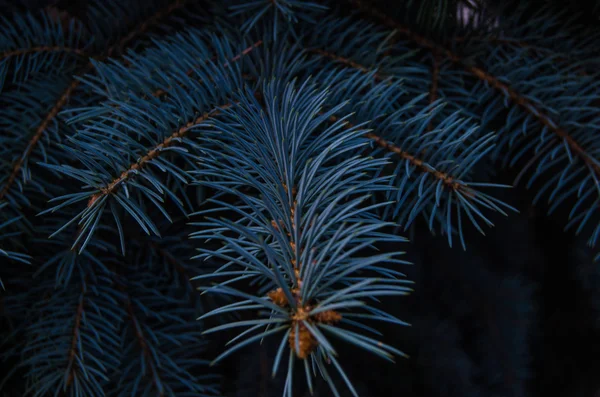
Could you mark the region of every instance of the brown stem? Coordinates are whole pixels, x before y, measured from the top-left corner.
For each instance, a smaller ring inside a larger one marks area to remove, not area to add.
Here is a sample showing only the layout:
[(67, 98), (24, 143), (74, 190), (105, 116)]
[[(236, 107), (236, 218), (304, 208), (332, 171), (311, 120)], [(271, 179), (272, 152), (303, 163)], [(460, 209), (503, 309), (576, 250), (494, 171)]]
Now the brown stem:
[(491, 86), (502, 93), (506, 93), (511, 100), (522, 108), (550, 130), (559, 138), (563, 140), (574, 154), (582, 159), (587, 166), (595, 173), (595, 179), (600, 179), (600, 168), (595, 162), (593, 158), (567, 132), (555, 123), (534, 104), (512, 88), (484, 70), (475, 66), (467, 65), (459, 55), (441, 46), (401, 25), (380, 11), (365, 6), (362, 0), (348, 0), (354, 3), (364, 11), (369, 13), (380, 20), (385, 24), (394, 29), (399, 33), (409, 38), (418, 45), (443, 55), (452, 62), (463, 67), (467, 71), (479, 79), (486, 82)]
[[(99, 192), (93, 195), (88, 202), (88, 207), (91, 207), (96, 201), (96, 200), (105, 195), (111, 194), (117, 189), (120, 184), (130, 178), (133, 172), (141, 169), (150, 161), (160, 156), (161, 151), (165, 148), (169, 147), (177, 143), (179, 138), (184, 137), (191, 128), (204, 121), (212, 117), (218, 116), (221, 112), (220, 110), (216, 109), (209, 112), (205, 113), (199, 117), (180, 128), (162, 142), (153, 148), (139, 160), (135, 163), (131, 164), (129, 168), (121, 173), (122, 174), (111, 182)], [(232, 107), (234, 104), (229, 103), (221, 106), (221, 109), (226, 109)]]
[[(318, 347), (318, 341), (309, 330), (305, 323), (318, 323), (333, 324), (341, 321), (342, 315), (336, 311), (330, 310), (316, 314), (311, 316), (312, 302), (303, 302), (301, 296), (302, 279), (300, 277), (302, 264), (300, 260), (296, 255), (296, 251), (303, 252), (303, 247), (297, 247), (297, 242), (292, 241), (296, 233), (295, 214), (297, 203), (295, 198), (297, 193), (296, 187), (292, 187), (291, 191), (293, 200), (291, 207), (291, 230), (287, 233), (290, 238), (290, 244), (293, 254), (291, 261), (293, 266), (294, 287), (291, 291), (296, 304), (296, 308), (292, 309), (291, 304), (281, 287), (269, 292), (268, 296), (275, 304), (290, 309), (291, 325), (291, 331), (288, 337), (288, 343), (291, 350), (298, 358), (305, 359)], [(274, 220), (271, 221), (273, 226), (277, 231), (284, 227), (284, 223), (280, 220), (279, 224)], [(288, 192), (288, 186), (284, 183), (282, 183), (285, 190)], [(296, 335), (298, 339), (298, 349), (296, 349)]]
[(596, 164), (594, 160), (580, 145), (577, 141), (573, 138), (562, 128), (555, 123), (535, 105), (506, 84), (501, 82), (495, 77), (490, 75), (481, 69), (473, 66), (464, 65), (464, 68), (480, 79), (486, 82), (499, 91), (506, 92), (512, 101), (523, 108), (551, 131), (559, 138), (564, 140), (576, 156), (580, 157), (589, 168), (596, 174), (596, 178), (600, 177), (600, 167)]
[[(302, 284), (302, 280), (300, 277), (302, 264), (300, 259), (296, 255), (296, 250), (303, 251), (303, 248), (295, 245), (300, 242), (294, 241), (294, 236), (296, 236), (297, 226), (295, 222), (295, 214), (297, 202), (296, 199), (297, 190), (294, 185), (291, 190), (293, 202), (290, 207), (291, 217), (291, 229), (288, 234), (293, 257), (292, 262), (296, 287), (292, 290), (296, 303), (297, 308), (292, 315), (291, 330), (288, 341), (291, 350), (301, 359), (306, 359), (316, 347), (318, 343), (312, 334), (304, 324), (304, 322), (309, 320), (308, 312), (310, 306), (303, 302), (300, 295)], [(296, 349), (296, 328), (298, 328), (298, 349)], [(284, 189), (288, 192), (288, 186), (283, 182)]]
[[(448, 187), (454, 190), (462, 190), (465, 195), (469, 196), (472, 194), (469, 190), (467, 186), (457, 181), (449, 174), (432, 169), (426, 165), (424, 161), (411, 154), (404, 151), (398, 146), (371, 132), (364, 135), (366, 137), (372, 140), (379, 146), (387, 150), (396, 154), (403, 159), (408, 161), (422, 172), (428, 173), (440, 180)], [(343, 121), (345, 128), (352, 128), (353, 124), (347, 121)], [(338, 120), (338, 116), (330, 116), (329, 120), (332, 122), (336, 122)]]

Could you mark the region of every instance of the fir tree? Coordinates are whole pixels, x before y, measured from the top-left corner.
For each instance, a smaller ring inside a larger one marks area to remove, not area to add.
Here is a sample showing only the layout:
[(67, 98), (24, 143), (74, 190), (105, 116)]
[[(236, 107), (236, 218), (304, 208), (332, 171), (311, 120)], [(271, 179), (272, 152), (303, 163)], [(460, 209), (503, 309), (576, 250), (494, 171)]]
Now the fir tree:
[[(550, 343), (552, 267), (546, 263), (550, 251), (568, 263), (568, 283), (592, 341), (600, 332), (600, 274), (594, 251), (600, 232), (600, 127), (599, 30), (578, 13), (560, 13), (555, 5), (524, 2), (496, 5), (477, 1), (399, 2), (272, 0), (241, 1), (160, 0), (88, 1), (73, 8), (61, 1), (44, 7), (10, 8), (0, 22), (0, 315), (3, 368), (0, 389), (6, 396), (133, 396), (296, 395), (377, 396), (393, 392), (437, 396), (521, 396), (542, 394), (548, 386), (534, 384), (544, 370), (544, 345)], [(560, 244), (550, 248), (530, 237), (537, 225), (560, 225)], [(587, 15), (596, 23), (600, 6), (593, 6)], [(248, 361), (247, 368), (227, 368)]]

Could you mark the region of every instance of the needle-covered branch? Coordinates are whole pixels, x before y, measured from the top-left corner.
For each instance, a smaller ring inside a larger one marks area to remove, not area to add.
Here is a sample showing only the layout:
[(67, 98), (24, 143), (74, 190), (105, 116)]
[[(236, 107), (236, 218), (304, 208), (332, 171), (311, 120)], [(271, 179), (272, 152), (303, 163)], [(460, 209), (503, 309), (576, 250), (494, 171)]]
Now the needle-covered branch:
[[(293, 370), (297, 356), (305, 368), (308, 385), (312, 388), (313, 369), (317, 369), (338, 395), (328, 374), (332, 364), (345, 380), (348, 387), (357, 395), (337, 359), (332, 339), (339, 338), (389, 360), (404, 353), (349, 326), (344, 316), (349, 311), (363, 310), (367, 316), (375, 320), (403, 323), (371, 306), (372, 298), (387, 295), (404, 295), (410, 292), (407, 280), (390, 265), (404, 263), (395, 257), (401, 252), (373, 254), (371, 250), (382, 241), (401, 243), (403, 238), (381, 231), (390, 224), (377, 220), (371, 210), (386, 203), (369, 205), (366, 200), (373, 192), (385, 190), (387, 177), (373, 177), (368, 175), (387, 161), (355, 155), (355, 150), (369, 143), (360, 127), (344, 128), (344, 118), (328, 127), (327, 121), (340, 107), (322, 112), (327, 96), (326, 91), (318, 91), (308, 82), (299, 86), (274, 82), (265, 86), (258, 100), (254, 92), (245, 92), (239, 97), (237, 106), (223, 111), (223, 116), (201, 135), (206, 144), (202, 145), (201, 170), (194, 172), (200, 183), (232, 196), (239, 203), (234, 205), (220, 200), (212, 200), (219, 211), (232, 212), (236, 221), (217, 217), (212, 209), (201, 213), (208, 220), (196, 224), (200, 229), (192, 237), (223, 241), (224, 247), (217, 249), (200, 248), (200, 257), (222, 259), (224, 265), (211, 276), (199, 276), (226, 280), (205, 288), (207, 292), (231, 296), (242, 300), (209, 313), (205, 317), (232, 310), (258, 310), (259, 318), (227, 323), (206, 332), (213, 332), (241, 327), (250, 327), (230, 342), (231, 346), (214, 361), (219, 361), (242, 347), (271, 334), (283, 334), (273, 371), (287, 365), (286, 395), (292, 396)], [(232, 286), (237, 281), (258, 285), (258, 291), (250, 292)], [(286, 345), (292, 351), (287, 364), (281, 362)]]

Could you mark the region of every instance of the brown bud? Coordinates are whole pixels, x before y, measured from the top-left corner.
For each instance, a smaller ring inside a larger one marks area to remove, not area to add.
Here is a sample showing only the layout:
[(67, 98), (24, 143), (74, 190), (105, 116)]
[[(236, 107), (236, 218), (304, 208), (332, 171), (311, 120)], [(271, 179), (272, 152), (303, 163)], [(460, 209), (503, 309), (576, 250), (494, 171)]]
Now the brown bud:
[(281, 307), (285, 307), (288, 303), (287, 297), (286, 296), (282, 289), (283, 288), (278, 288), (277, 290), (271, 291), (267, 294), (270, 299), (271, 299), (273, 303)]
[(314, 316), (314, 320), (317, 322), (327, 324), (333, 324), (337, 323), (342, 319), (342, 315), (335, 311), (331, 310), (327, 311), (318, 313)]
[(298, 358), (302, 359), (306, 359), (314, 350), (318, 345), (317, 341), (304, 324), (302, 321), (298, 325), (298, 349), (296, 349), (296, 328), (295, 324), (292, 325), (292, 329), (289, 335), (288, 339), (291, 351), (292, 349)]

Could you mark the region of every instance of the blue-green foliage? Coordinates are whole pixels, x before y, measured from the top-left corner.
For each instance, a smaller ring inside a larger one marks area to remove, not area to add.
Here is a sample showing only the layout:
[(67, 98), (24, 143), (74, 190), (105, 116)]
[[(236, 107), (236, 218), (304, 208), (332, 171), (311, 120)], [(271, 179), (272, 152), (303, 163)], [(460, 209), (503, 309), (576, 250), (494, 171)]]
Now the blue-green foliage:
[[(464, 107), (483, 115), (481, 121), (482, 126), (496, 129), (499, 138), (495, 155), (505, 159), (505, 164), (509, 166), (520, 164), (521, 172), (516, 183), (525, 178), (527, 188), (535, 186), (537, 190), (534, 203), (542, 199), (547, 199), (550, 214), (563, 205), (571, 205), (567, 228), (573, 228), (578, 233), (586, 229), (590, 245), (595, 245), (600, 232), (597, 216), (600, 200), (597, 187), (600, 182), (600, 148), (596, 135), (600, 120), (596, 105), (599, 98), (600, 89), (597, 71), (589, 74), (583, 70), (597, 64), (597, 59), (578, 54), (577, 45), (573, 49), (574, 60), (569, 62), (562, 58), (540, 57), (527, 48), (503, 48), (499, 50), (489, 45), (483, 47), (481, 43), (470, 43), (459, 49), (465, 53), (477, 53), (479, 61), (486, 65), (486, 71), (493, 76), (500, 76), (498, 84), (491, 83), (493, 89), (483, 81), (473, 84), (463, 97), (455, 98), (459, 104), (465, 98)], [(456, 71), (455, 77), (462, 80), (472, 79), (471, 71)], [(495, 128), (496, 119), (501, 113), (506, 121)]]
[(198, 351), (202, 350), (207, 342), (201, 335), (202, 329), (200, 323), (193, 320), (198, 316), (189, 303), (177, 296), (177, 290), (172, 290), (169, 284), (157, 277), (155, 273), (148, 272), (143, 269), (136, 269), (134, 281), (125, 281), (121, 291), (124, 300), (120, 304), (126, 312), (118, 346), (120, 367), (113, 375), (112, 383), (107, 391), (107, 395), (124, 396), (151, 396), (155, 395), (180, 396), (207, 396), (216, 394), (216, 376), (207, 371), (208, 361), (198, 356)]
[[(58, 390), (72, 396), (102, 396), (109, 374), (116, 369), (119, 363), (118, 329), (122, 320), (121, 307), (114, 287), (106, 276), (92, 277), (71, 282), (68, 289), (62, 289), (52, 293), (49, 297), (38, 302), (28, 315), (32, 321), (24, 331), (25, 337), (25, 345), (21, 351), (22, 357), (20, 366), (27, 368), (26, 384), (30, 394), (36, 396), (43, 396), (54, 393)], [(44, 292), (53, 291), (52, 279), (49, 279)], [(48, 332), (39, 332), (44, 329)]]
[[(222, 65), (243, 51), (212, 35), (204, 36), (194, 33), (179, 36), (176, 45), (166, 43), (148, 51), (144, 55), (129, 59), (133, 73), (126, 76), (133, 81), (130, 92), (115, 91), (124, 82), (121, 78), (122, 66), (97, 67), (97, 77), (89, 83), (104, 99), (95, 107), (83, 108), (71, 121), (83, 124), (77, 134), (69, 139), (64, 150), (85, 165), (84, 169), (66, 165), (58, 167), (46, 166), (78, 180), (85, 185), (81, 192), (51, 199), (58, 204), (46, 211), (54, 212), (68, 205), (85, 204), (82, 211), (63, 227), (77, 220), (81, 226), (80, 240), (74, 242), (84, 241), (79, 250), (85, 249), (85, 242), (106, 212), (112, 214), (119, 232), (124, 253), (124, 238), (120, 218), (123, 211), (129, 213), (147, 233), (159, 234), (154, 222), (148, 217), (146, 208), (149, 204), (161, 210), (166, 218), (171, 219), (164, 207), (167, 200), (186, 214), (192, 206), (189, 199), (183, 192), (190, 180), (187, 171), (196, 167), (194, 158), (190, 151), (197, 149), (197, 144), (186, 136), (193, 135), (192, 129), (202, 125), (221, 106), (227, 104), (232, 93), (240, 84), (241, 75), (237, 62), (224, 69)], [(164, 70), (154, 75), (148, 70), (148, 64), (165, 58), (174, 61), (166, 64)], [(154, 95), (160, 86), (165, 88), (169, 95)], [(178, 156), (184, 164), (173, 165), (173, 156)], [(218, 49), (214, 56), (209, 48), (209, 43)], [(196, 49), (196, 51), (184, 50), (186, 45)]]
[(73, 69), (78, 60), (84, 59), (90, 43), (83, 38), (81, 26), (73, 19), (68, 26), (63, 26), (60, 22), (45, 13), (40, 16), (32, 14), (16, 14), (0, 18), (0, 25), (3, 29), (0, 33), (0, 93), (8, 76), (8, 82), (14, 84), (25, 81), (30, 77), (40, 73), (51, 74), (62, 73)]
[[(374, 217), (369, 210), (387, 203), (361, 206), (372, 193), (385, 189), (386, 177), (375, 178), (367, 176), (381, 166), (382, 160), (347, 155), (368, 143), (361, 128), (345, 128), (342, 119), (326, 127), (327, 120), (339, 109), (335, 108), (322, 112), (327, 93), (317, 91), (307, 83), (299, 87), (274, 81), (258, 92), (247, 91), (235, 99), (240, 105), (228, 110), (214, 122), (214, 131), (203, 131), (202, 170), (195, 173), (202, 184), (235, 196), (235, 203), (212, 199), (217, 208), (201, 212), (208, 221), (196, 224), (204, 230), (191, 235), (195, 238), (222, 240), (226, 245), (216, 250), (201, 248), (201, 257), (215, 256), (224, 260), (224, 265), (208, 277), (225, 277), (226, 281), (207, 288), (207, 292), (232, 295), (242, 300), (207, 313), (204, 318), (230, 310), (261, 310), (264, 314), (259, 319), (226, 324), (205, 331), (213, 332), (239, 327), (249, 327), (236, 338), (236, 343), (217, 358), (216, 362), (252, 342), (277, 333), (282, 338), (273, 373), (287, 366), (285, 396), (292, 396), (294, 354), (289, 355), (288, 365), (279, 361), (292, 331), (296, 336), (293, 349), (300, 353), (300, 327), (306, 327), (318, 343), (318, 348), (304, 363), (309, 389), (317, 372), (329, 381), (329, 371), (339, 371), (349, 387), (353, 389), (340, 364), (331, 337), (340, 338), (387, 359), (403, 352), (365, 335), (357, 318), (404, 323), (365, 302), (375, 296), (404, 295), (411, 291), (401, 273), (384, 265), (403, 262), (395, 258), (399, 252), (358, 256), (362, 249), (374, 248), (378, 241), (403, 242), (403, 238), (381, 231), (387, 224)], [(229, 286), (235, 279), (252, 283), (255, 278), (260, 285), (261, 296), (254, 296)], [(340, 327), (314, 320), (315, 315), (333, 310), (340, 311), (342, 318)], [(290, 304), (290, 309), (286, 310), (265, 297), (263, 293), (280, 289)], [(218, 211), (234, 211), (234, 220), (218, 219), (211, 213)], [(308, 320), (296, 321), (293, 317), (295, 312), (306, 307)], [(359, 333), (346, 329), (346, 325), (358, 327)], [(358, 276), (373, 271), (378, 277)], [(255, 97), (257, 93), (264, 102), (264, 109)]]
[[(441, 233), (446, 234), (451, 247), (453, 235), (457, 234), (464, 249), (463, 220), (470, 222), (483, 234), (480, 222), (493, 227), (493, 223), (483, 213), (496, 211), (506, 215), (505, 210), (516, 210), (490, 195), (483, 192), (479, 188), (507, 187), (487, 182), (481, 183), (472, 181), (473, 169), (494, 146), (494, 134), (478, 135), (478, 129), (468, 117), (461, 117), (459, 112), (447, 113), (443, 102), (437, 101), (425, 106), (418, 106), (424, 97), (411, 97), (401, 83), (388, 80), (372, 85), (372, 75), (347, 70), (328, 74), (323, 79), (333, 87), (332, 96), (339, 101), (344, 97), (349, 103), (346, 109), (354, 111), (348, 120), (353, 123), (368, 122), (367, 127), (372, 130), (372, 147), (369, 151), (373, 156), (388, 157), (394, 166), (393, 177), (389, 182), (391, 188), (386, 194), (387, 198), (394, 201), (394, 205), (386, 206), (382, 215), (384, 219), (391, 219), (407, 229), (413, 224), (416, 216), (425, 216), (431, 231), (437, 223)], [(388, 145), (383, 147), (376, 138), (380, 138)], [(382, 166), (381, 173), (386, 173)]]
[[(279, 23), (283, 22), (284, 25), (297, 22), (300, 20), (311, 23), (316, 23), (315, 19), (330, 7), (315, 1), (293, 0), (253, 0), (249, 1), (229, 0), (225, 2), (228, 9), (232, 11), (231, 16), (236, 16), (240, 15), (246, 20), (240, 28), (244, 31), (248, 31), (252, 28), (265, 16), (271, 16), (273, 25), (274, 34), (278, 31), (277, 27)], [(278, 21), (280, 19), (284, 20)]]
[[(353, 395), (358, 394), (339, 354), (344, 342), (392, 362), (405, 348), (386, 343), (377, 325), (408, 325), (380, 305), (386, 301), (401, 307), (411, 289), (400, 250), (412, 250), (400, 233), (420, 224), (466, 250), (469, 229), (484, 233), (496, 215), (514, 216), (516, 209), (502, 201), (494, 175), (496, 164), (518, 166), (536, 192), (535, 202), (547, 197), (551, 211), (567, 208), (568, 226), (585, 233), (591, 245), (597, 241), (600, 173), (597, 55), (592, 49), (596, 33), (581, 41), (574, 27), (564, 27), (543, 8), (532, 22), (522, 21), (526, 9), (503, 10), (520, 17), (464, 27), (434, 21), (447, 34), (435, 43), (356, 1), (360, 14), (329, 2), (283, 0), (206, 2), (188, 0), (118, 1), (92, 0), (83, 21), (63, 25), (50, 14), (19, 15), (3, 21), (0, 46), (0, 272), (7, 328), (2, 334), (5, 359), (16, 362), (0, 389), (22, 377), (22, 395), (117, 396), (201, 396), (219, 394), (217, 371), (208, 367), (269, 336), (278, 346), (271, 372), (283, 374), (286, 397), (323, 379), (337, 397), (343, 393), (336, 385), (344, 384)], [(522, 395), (530, 364), (528, 346), (532, 293), (526, 283), (465, 263), (440, 288), (457, 304), (417, 320), (427, 330), (420, 341), (442, 338), (440, 351), (461, 364), (457, 377), (484, 377), (490, 390)], [(473, 357), (460, 350), (457, 321), (471, 316), (482, 334), (474, 340)], [(581, 266), (583, 289), (596, 299), (595, 272)], [(428, 374), (442, 387), (454, 381), (442, 375), (443, 362)], [(460, 393), (476, 396), (482, 390), (466, 381)], [(420, 9), (416, 24), (422, 24), (425, 12), (411, 1), (399, 9)], [(518, 333), (510, 323), (491, 326), (496, 317), (519, 323)], [(210, 343), (218, 334), (228, 339), (225, 347)], [(508, 347), (484, 356), (487, 345)], [(461, 306), (465, 296), (482, 306)], [(440, 8), (449, 10), (454, 2), (441, 2)], [(420, 350), (428, 358), (438, 351)]]
[[(162, 25), (187, 3), (183, 1), (172, 4), (167, 1), (138, 2), (133, 0), (122, 2), (91, 1), (87, 11), (85, 24), (73, 22), (65, 26), (50, 13), (19, 15), (4, 19), (1, 42), (0, 73), (5, 86), (0, 98), (3, 110), (0, 116), (0, 159), (0, 205), (6, 206), (0, 213), (0, 224), (11, 226), (1, 231), (8, 236), (19, 234), (28, 238), (34, 238), (31, 219), (22, 215), (23, 211), (41, 211), (48, 199), (66, 194), (56, 183), (61, 177), (56, 173), (47, 174), (46, 170), (71, 160), (59, 145), (74, 134), (74, 130), (66, 124), (70, 109), (89, 106), (101, 100), (91, 89), (81, 87), (80, 77), (88, 73), (94, 73), (94, 61), (109, 56), (118, 56), (134, 43), (147, 43), (153, 34), (165, 33), (167, 27)], [(22, 240), (14, 238), (2, 245), (2, 252), (16, 252), (21, 248)], [(45, 169), (37, 165), (41, 162), (47, 164)], [(107, 25), (107, 19), (115, 22)]]

